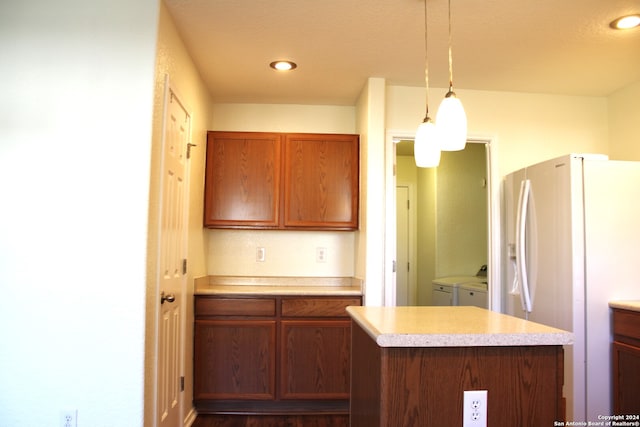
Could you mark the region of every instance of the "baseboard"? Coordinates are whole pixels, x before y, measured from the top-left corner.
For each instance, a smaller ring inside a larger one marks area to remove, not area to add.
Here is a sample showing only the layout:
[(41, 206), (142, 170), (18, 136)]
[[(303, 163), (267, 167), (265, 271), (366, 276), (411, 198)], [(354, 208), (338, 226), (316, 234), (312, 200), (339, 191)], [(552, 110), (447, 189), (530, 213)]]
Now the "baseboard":
[(197, 413), (194, 407), (191, 407), (191, 408), (185, 417), (183, 423), (184, 427), (191, 427), (195, 421), (197, 416)]

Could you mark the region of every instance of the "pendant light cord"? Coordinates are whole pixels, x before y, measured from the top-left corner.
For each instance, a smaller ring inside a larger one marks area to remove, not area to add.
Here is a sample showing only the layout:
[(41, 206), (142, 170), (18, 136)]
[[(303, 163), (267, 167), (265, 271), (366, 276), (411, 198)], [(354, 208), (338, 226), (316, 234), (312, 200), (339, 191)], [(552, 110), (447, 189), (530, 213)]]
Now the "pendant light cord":
[(428, 42), (427, 29), (428, 23), (427, 25), (428, 20), (427, 9), (427, 0), (424, 0), (424, 35), (425, 57), (425, 86), (426, 90), (425, 91), (426, 109), (424, 121), (426, 123), (429, 119), (429, 105), (428, 107), (429, 99), (428, 95), (429, 89), (428, 66)]
[(449, 91), (452, 92), (453, 90), (453, 70), (452, 51), (451, 32), (452, 34), (451, 27), (451, 0), (448, 0), (448, 49), (449, 71)]

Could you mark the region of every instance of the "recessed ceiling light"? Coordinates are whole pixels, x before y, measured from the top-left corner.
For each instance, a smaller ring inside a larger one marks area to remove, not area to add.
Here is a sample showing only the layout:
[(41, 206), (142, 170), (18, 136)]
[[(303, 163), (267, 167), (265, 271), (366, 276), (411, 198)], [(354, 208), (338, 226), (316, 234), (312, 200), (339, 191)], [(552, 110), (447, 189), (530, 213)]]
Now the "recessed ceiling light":
[(640, 26), (640, 14), (632, 14), (634, 15), (629, 15), (621, 17), (615, 20), (610, 23), (610, 27), (616, 29), (628, 29)]
[(279, 60), (281, 61), (275, 61), (271, 63), (270, 62), (270, 67), (276, 70), (281, 71), (289, 71), (295, 69), (297, 66), (297, 64), (293, 62), (284, 60)]

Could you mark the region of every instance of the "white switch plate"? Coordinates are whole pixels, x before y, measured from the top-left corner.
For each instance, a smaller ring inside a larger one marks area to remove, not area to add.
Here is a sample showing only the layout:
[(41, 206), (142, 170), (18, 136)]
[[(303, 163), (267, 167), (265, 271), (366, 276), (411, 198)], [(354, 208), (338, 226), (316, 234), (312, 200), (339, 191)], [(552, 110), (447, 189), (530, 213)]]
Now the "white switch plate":
[(256, 254), (256, 261), (259, 262), (265, 262), (266, 258), (266, 249), (263, 247), (257, 247)]
[(463, 427), (487, 427), (487, 397), (488, 393), (487, 390), (474, 390), (470, 391), (464, 391), (463, 416)]

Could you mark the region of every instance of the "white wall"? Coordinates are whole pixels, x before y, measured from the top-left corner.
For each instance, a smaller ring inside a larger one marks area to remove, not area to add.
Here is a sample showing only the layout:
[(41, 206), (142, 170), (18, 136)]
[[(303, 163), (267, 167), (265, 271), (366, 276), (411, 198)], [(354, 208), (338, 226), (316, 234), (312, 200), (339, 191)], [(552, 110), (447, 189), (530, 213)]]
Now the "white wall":
[(145, 276), (154, 61), (158, 12), (158, 1), (81, 0), (0, 2), (0, 50), (3, 58), (0, 70), (0, 87), (4, 102), (0, 108), (0, 270), (0, 361), (0, 426), (58, 426), (62, 409), (78, 409), (78, 426), (143, 426), (143, 399), (145, 320)]
[[(206, 231), (208, 242), (207, 273), (211, 275), (268, 276), (350, 277), (355, 275), (354, 244), (355, 232), (270, 231), (266, 230), (222, 230), (212, 229)], [(351, 134), (355, 133), (355, 107), (333, 106), (248, 104), (213, 104), (210, 130), (282, 132), (346, 133)], [(316, 262), (316, 247), (327, 248), (327, 262), (321, 263)], [(264, 247), (266, 251), (266, 262), (256, 262), (256, 247)]]
[(380, 78), (369, 78), (357, 102), (357, 130), (361, 137), (361, 148), (360, 158), (361, 162), (360, 221), (360, 228), (356, 248), (356, 274), (365, 281), (364, 305), (380, 306), (385, 304), (384, 283), (391, 277), (391, 268), (386, 268), (391, 261), (387, 256), (385, 260), (385, 195), (387, 191), (384, 171), (386, 157), (385, 150), (385, 80)]

